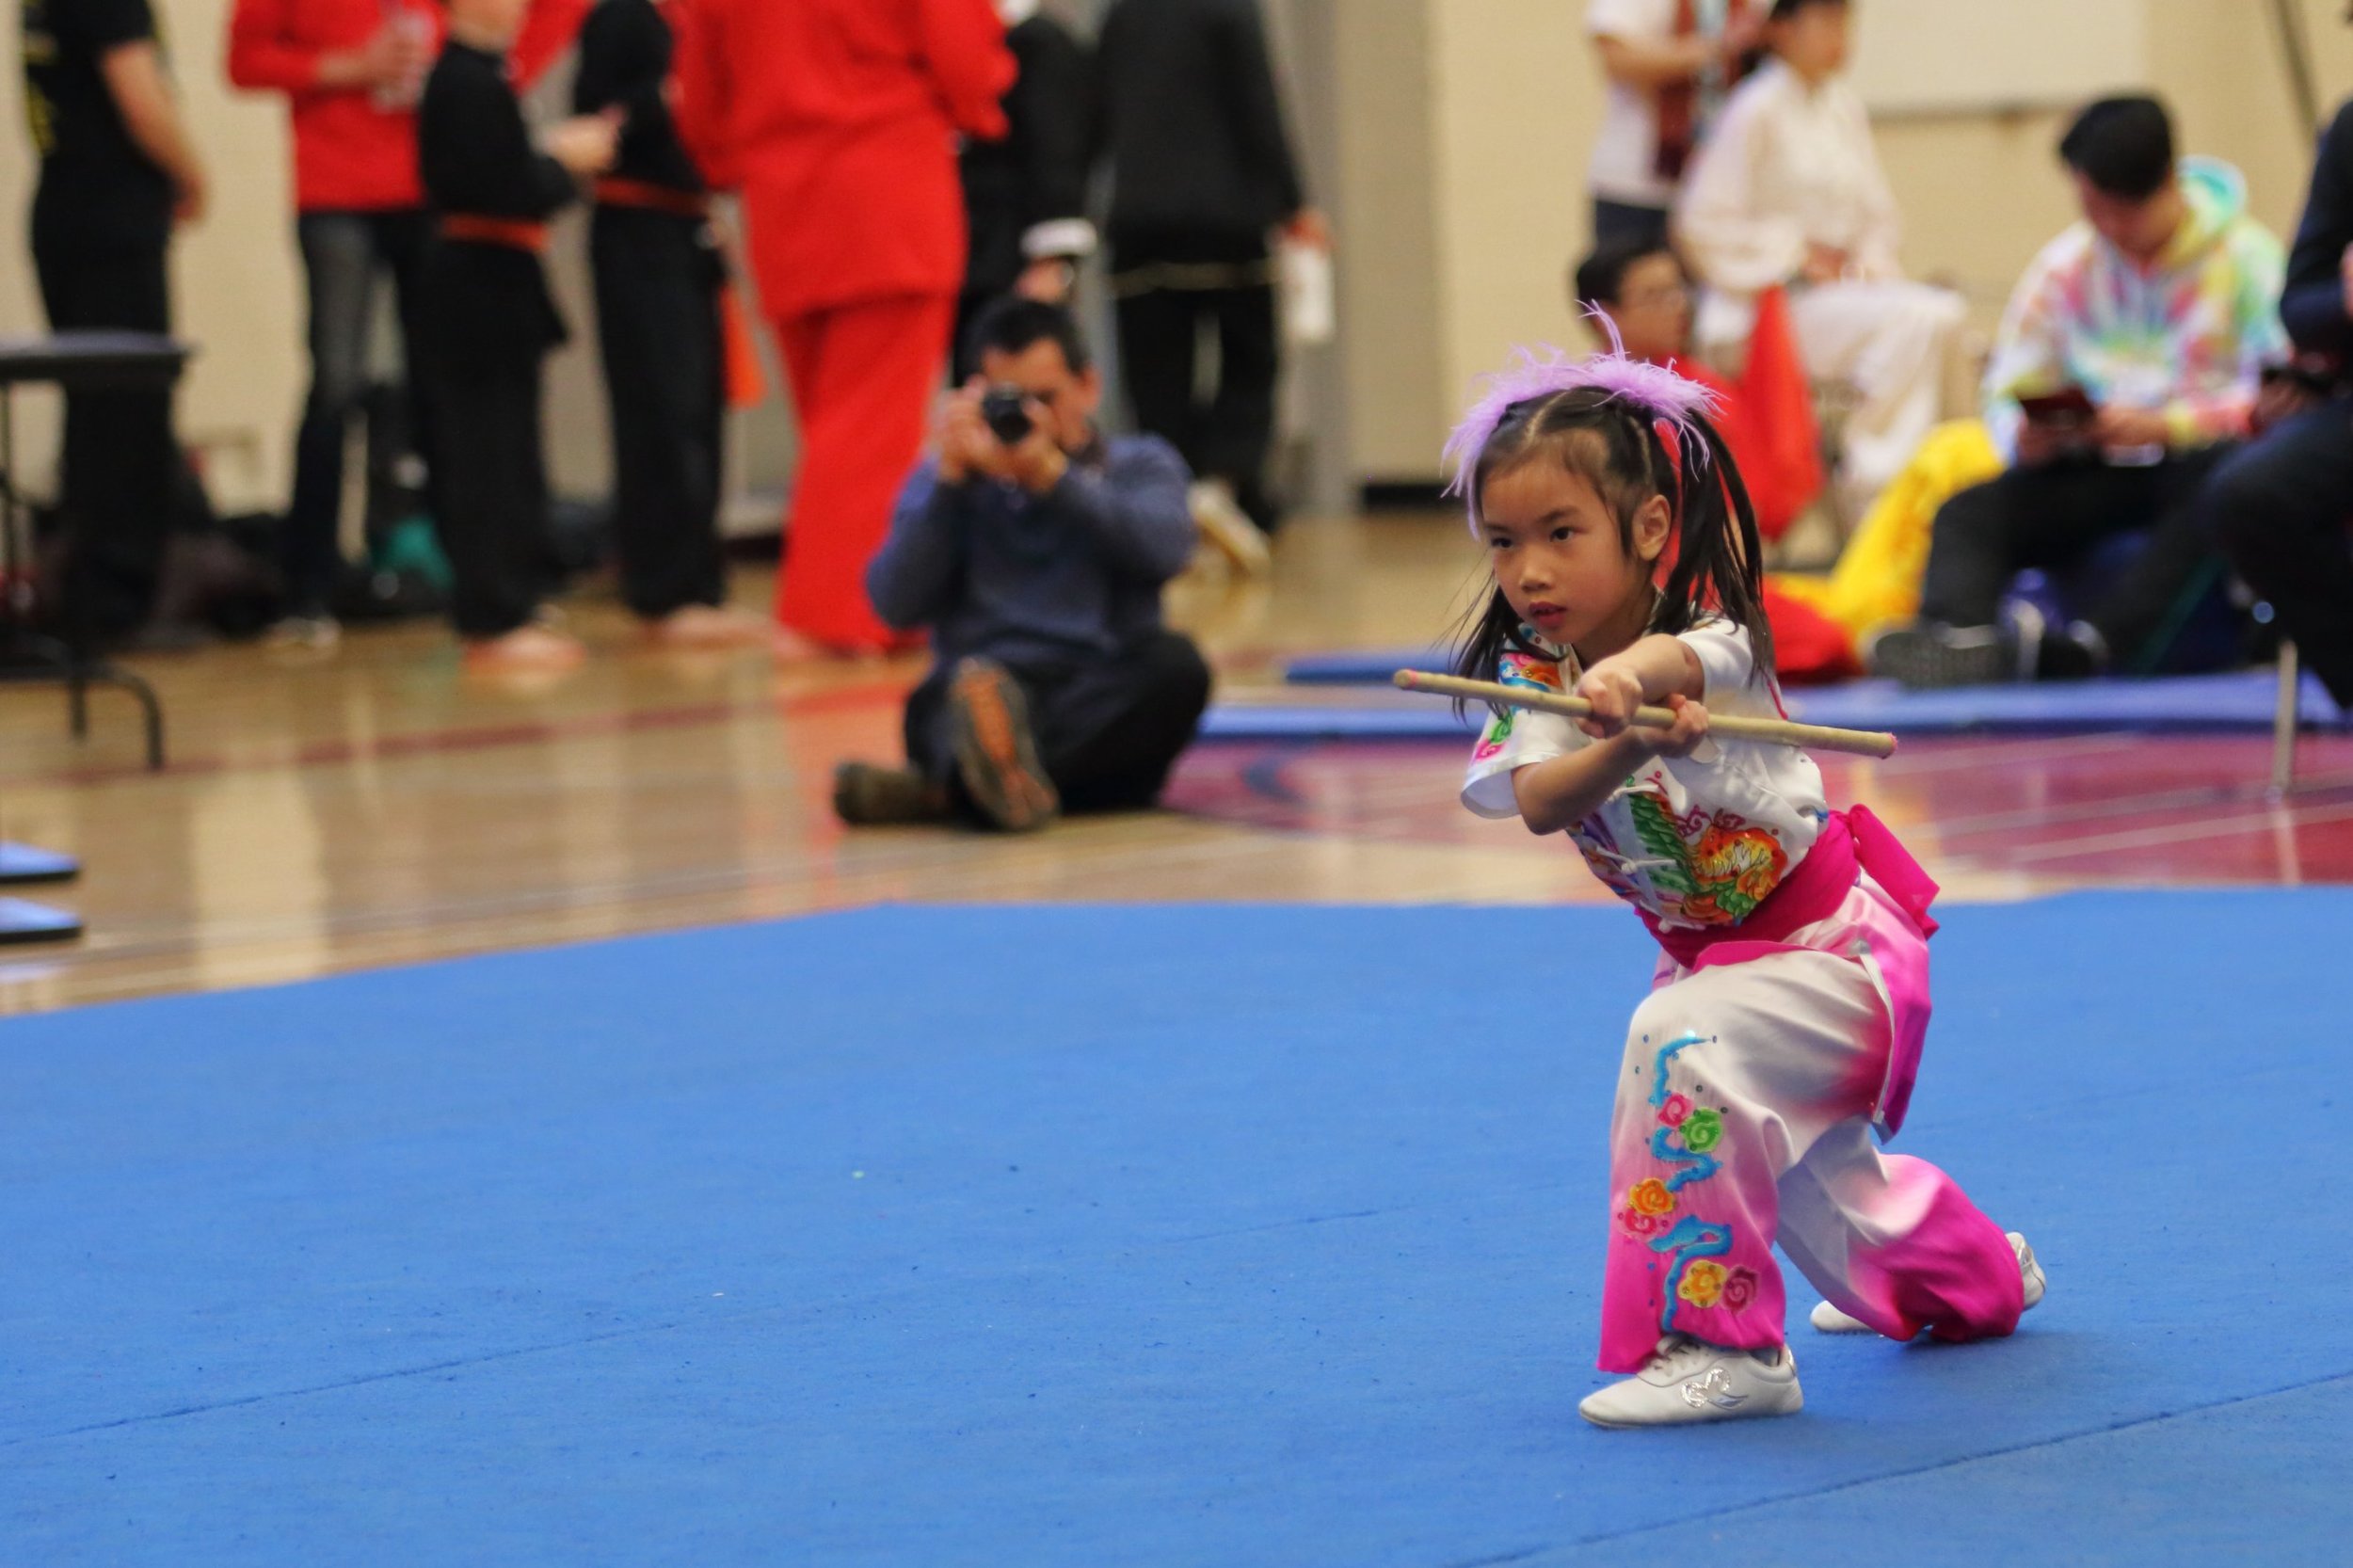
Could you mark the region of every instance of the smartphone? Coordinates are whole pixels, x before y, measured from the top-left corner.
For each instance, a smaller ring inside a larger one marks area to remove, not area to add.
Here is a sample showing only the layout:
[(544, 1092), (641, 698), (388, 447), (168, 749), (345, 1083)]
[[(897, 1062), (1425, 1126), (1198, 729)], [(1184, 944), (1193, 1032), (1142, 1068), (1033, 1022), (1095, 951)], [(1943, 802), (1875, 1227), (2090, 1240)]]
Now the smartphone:
[(2097, 417), (2098, 408), (2083, 386), (2070, 384), (2049, 392), (2021, 397), (2019, 402), (2026, 419), (2035, 424), (2060, 429), (2073, 429), (2088, 425)]

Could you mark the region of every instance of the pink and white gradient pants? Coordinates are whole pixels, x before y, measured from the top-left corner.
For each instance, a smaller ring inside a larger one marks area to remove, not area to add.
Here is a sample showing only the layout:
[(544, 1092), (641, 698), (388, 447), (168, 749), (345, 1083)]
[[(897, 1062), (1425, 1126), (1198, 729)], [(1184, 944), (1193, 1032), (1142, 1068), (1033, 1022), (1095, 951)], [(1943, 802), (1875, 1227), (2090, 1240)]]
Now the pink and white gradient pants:
[(1926, 999), (1926, 941), (1865, 884), (1852, 891), (1841, 915), (1736, 961), (1665, 969), (1630, 1026), (1612, 1125), (1612, 1209), (1598, 1365), (1610, 1372), (1637, 1371), (1669, 1332), (1725, 1347), (1760, 1350), (1784, 1342), (1785, 1300), (1775, 1243), (1828, 1300), (1887, 1336), (1906, 1339), (1924, 1329), (1951, 1341), (2009, 1335), (2023, 1306), (2021, 1272), (2004, 1235), (1944, 1172), (1921, 1160), (1879, 1152), (1872, 1119), (1886, 1084), (1892, 1038), (1886, 969), (1907, 971), (1897, 992)]

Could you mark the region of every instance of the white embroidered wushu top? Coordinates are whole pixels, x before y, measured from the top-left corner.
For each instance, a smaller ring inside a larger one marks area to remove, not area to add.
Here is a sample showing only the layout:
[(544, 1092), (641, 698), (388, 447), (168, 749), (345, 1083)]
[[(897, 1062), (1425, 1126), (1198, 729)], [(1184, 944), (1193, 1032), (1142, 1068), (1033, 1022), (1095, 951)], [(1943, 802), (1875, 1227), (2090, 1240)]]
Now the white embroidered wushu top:
[[(1827, 804), (1819, 771), (1811, 758), (1797, 747), (1711, 738), (1687, 759), (1655, 758), (1569, 835), (1605, 886), (1669, 927), (1707, 928), (1737, 924), (1767, 898), (1811, 850), (1827, 818)], [(1563, 715), (1514, 710), (1490, 719), (1474, 751), (1462, 798), (1470, 811), (1494, 820), (1518, 815), (1511, 776), (1516, 769), (1596, 744)], [(1678, 636), (1696, 654), (1705, 677), (1704, 702), (1712, 714), (1784, 717), (1773, 683), (1757, 678), (1749, 634), (1722, 621), (1710, 621)], [(1561, 692), (1577, 677), (1574, 653), (1546, 646), (1524, 626), (1522, 638), (1549, 656), (1506, 652), (1497, 678), (1503, 684)]]

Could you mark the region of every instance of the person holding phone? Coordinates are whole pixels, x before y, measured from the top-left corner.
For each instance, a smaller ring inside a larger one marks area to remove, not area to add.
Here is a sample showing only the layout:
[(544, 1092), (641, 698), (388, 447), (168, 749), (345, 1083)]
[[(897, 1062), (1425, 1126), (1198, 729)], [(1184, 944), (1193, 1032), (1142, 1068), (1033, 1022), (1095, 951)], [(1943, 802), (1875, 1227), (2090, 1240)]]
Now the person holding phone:
[(904, 632), (929, 629), (936, 664), (904, 710), (905, 767), (850, 762), (837, 773), (835, 808), (852, 824), (960, 821), (1007, 831), (1034, 831), (1064, 812), (1148, 808), (1198, 727), (1211, 678), (1194, 645), (1160, 623), (1160, 587), (1184, 568), (1195, 542), (1186, 466), (1169, 442), (1150, 435), (1106, 439), (1095, 424), (1103, 385), (1070, 313), (1060, 306), (1012, 296), (985, 310), (972, 330), (982, 372), (945, 403), (935, 431), (936, 451), (906, 485), (887, 539), (866, 574), (868, 593), (883, 619)]
[[(2245, 184), (2235, 169), (2211, 159), (2177, 159), (2169, 115), (2154, 98), (2132, 96), (2097, 101), (2080, 113), (2058, 145), (2085, 217), (2043, 248), (2013, 294), (1985, 383), (1986, 418), (2009, 468), (1995, 479), (1957, 494), (1937, 513), (1918, 625), (1886, 633), (1870, 651), (1873, 667), (1914, 686), (2144, 671), (2163, 653), (2161, 632), (2215, 555), (2198, 502), (2202, 482), (2250, 428), (2264, 368), (2287, 357), (2278, 309), (2283, 255), (2278, 239), (2246, 213)], [(2144, 530), (2150, 540), (2129, 568), (2096, 593), (2082, 618), (2059, 629), (2041, 626), (2031, 609), (1999, 625), (2004, 593), (2024, 568), (2073, 568), (2111, 536)]]

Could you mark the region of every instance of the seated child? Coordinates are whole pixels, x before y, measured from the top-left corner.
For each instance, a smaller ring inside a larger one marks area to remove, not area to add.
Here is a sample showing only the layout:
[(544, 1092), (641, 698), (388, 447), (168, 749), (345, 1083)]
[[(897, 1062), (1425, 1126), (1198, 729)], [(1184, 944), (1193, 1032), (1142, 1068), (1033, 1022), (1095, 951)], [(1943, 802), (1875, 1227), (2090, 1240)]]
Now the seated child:
[(912, 476), (866, 582), (874, 607), (894, 629), (929, 629), (936, 662), (904, 711), (905, 768), (847, 762), (836, 774), (835, 808), (853, 824), (961, 820), (1014, 832), (1040, 829), (1061, 812), (1148, 808), (1194, 733), (1209, 695), (1210, 673), (1193, 643), (1160, 625), (1160, 587), (1185, 566), (1195, 543), (1186, 465), (1170, 445), (1155, 437), (1105, 438), (1094, 424), (1103, 388), (1071, 315), (1060, 306), (1010, 297), (983, 312), (972, 333), (982, 373), (948, 400), (936, 427), (936, 451)]

